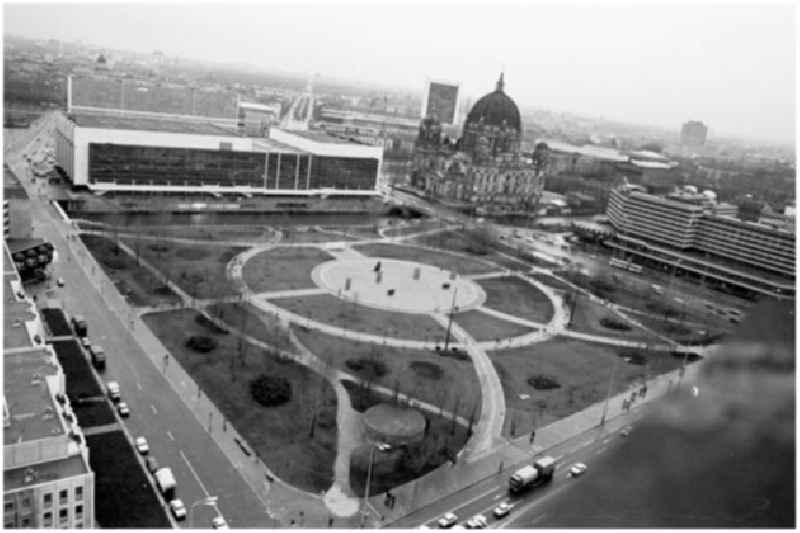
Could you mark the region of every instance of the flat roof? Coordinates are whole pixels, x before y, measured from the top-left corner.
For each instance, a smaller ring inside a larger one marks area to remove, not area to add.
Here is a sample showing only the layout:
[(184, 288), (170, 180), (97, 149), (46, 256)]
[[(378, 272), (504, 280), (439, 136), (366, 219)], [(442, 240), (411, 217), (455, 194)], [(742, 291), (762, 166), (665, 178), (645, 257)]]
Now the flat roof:
[(16, 274), (16, 271), (14, 263), (11, 257), (11, 253), (6, 243), (4, 241), (3, 250), (3, 258), (4, 274), (10, 274), (13, 278)]
[(542, 142), (546, 143), (548, 147), (551, 151), (571, 153), (617, 162), (625, 162), (629, 160), (627, 156), (615, 149), (601, 146), (591, 145), (578, 146), (559, 141), (537, 140), (536, 143)]
[(347, 139), (344, 139), (330, 135), (326, 133), (318, 131), (303, 131), (281, 130), (288, 134), (294, 135), (308, 139), (313, 141), (322, 143), (355, 145), (370, 146), (363, 143), (351, 141)]
[(32, 247), (40, 245), (45, 244), (45, 240), (37, 238), (9, 238), (11, 239), (6, 239), (6, 243), (9, 250), (12, 255), (17, 252), (26, 250)]
[[(17, 489), (24, 486), (33, 486), (40, 483), (51, 481), (58, 479), (64, 479), (87, 473), (89, 471), (83, 459), (83, 455), (75, 454), (65, 458), (37, 463), (31, 467), (21, 467), (4, 471), (4, 491)], [(32, 469), (33, 473), (33, 480), (25, 484), (25, 479), (27, 472)]]
[(307, 154), (309, 153), (287, 144), (271, 139), (261, 138), (253, 140), (253, 146), (255, 150), (273, 153), (290, 154)]
[(4, 165), (4, 172), (3, 195), (4, 200), (13, 199), (29, 199), (27, 192), (21, 184), (18, 178), (10, 169), (7, 165)]
[(53, 399), (44, 377), (57, 374), (59, 369), (51, 352), (44, 348), (40, 348), (10, 353), (4, 351), (3, 360), (4, 399), (11, 418), (10, 424), (3, 428), (4, 445), (7, 445), (64, 434), (64, 427), (61, 422)]
[(37, 317), (33, 309), (34, 303), (27, 301), (17, 301), (10, 282), (13, 278), (5, 276), (3, 281), (4, 295), (5, 299), (3, 307), (3, 345), (4, 351), (17, 348), (34, 346), (28, 334), (25, 323), (33, 320)]
[(77, 126), (88, 128), (133, 130), (154, 131), (160, 132), (237, 137), (246, 137), (232, 128), (227, 128), (211, 122), (202, 120), (181, 120), (173, 117), (167, 118), (161, 118), (118, 114), (74, 111), (69, 116)]

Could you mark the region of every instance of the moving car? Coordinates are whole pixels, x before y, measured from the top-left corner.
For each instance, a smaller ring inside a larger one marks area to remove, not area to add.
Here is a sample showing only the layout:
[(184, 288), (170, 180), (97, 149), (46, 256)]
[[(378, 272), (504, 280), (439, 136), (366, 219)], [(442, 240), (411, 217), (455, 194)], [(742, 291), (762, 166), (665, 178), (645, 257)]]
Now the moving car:
[(494, 516), (497, 518), (502, 518), (508, 515), (514, 507), (514, 505), (506, 501), (504, 501), (497, 506), (493, 511)]
[(186, 510), (185, 506), (182, 501), (178, 498), (177, 498), (170, 501), (170, 509), (172, 513), (176, 520), (184, 520), (186, 517)]
[(117, 404), (117, 409), (120, 416), (126, 418), (130, 416), (130, 411), (128, 406), (126, 402), (121, 402)]
[(215, 529), (229, 529), (229, 527), (223, 516), (218, 515), (212, 519), (212, 528)]
[(440, 528), (450, 528), (454, 526), (457, 522), (458, 518), (455, 514), (451, 512), (447, 512), (439, 519), (438, 524)]
[(135, 440), (135, 445), (137, 450), (140, 454), (144, 455), (148, 454), (149, 450), (149, 446), (147, 441), (145, 437), (141, 436), (137, 436)]
[(379, 451), (384, 452), (388, 452), (392, 450), (392, 446), (390, 444), (384, 443), (380, 443), (377, 447)]
[(476, 514), (471, 518), (467, 521), (466, 525), (467, 529), (482, 529), (488, 526), (488, 522), (485, 516), (480, 514)]
[(65, 282), (63, 278), (61, 277), (59, 277), (56, 282), (58, 287), (61, 288), (62, 288), (65, 286)]
[(108, 394), (112, 401), (117, 402), (120, 400), (120, 390), (119, 383), (115, 381), (111, 381), (107, 383), (107, 390)]
[(575, 463), (570, 469), (569, 474), (573, 477), (577, 477), (583, 474), (587, 470), (587, 465), (583, 463)]
[(629, 436), (630, 433), (632, 428), (630, 426), (621, 430), (620, 433), (621, 436), (625, 437)]

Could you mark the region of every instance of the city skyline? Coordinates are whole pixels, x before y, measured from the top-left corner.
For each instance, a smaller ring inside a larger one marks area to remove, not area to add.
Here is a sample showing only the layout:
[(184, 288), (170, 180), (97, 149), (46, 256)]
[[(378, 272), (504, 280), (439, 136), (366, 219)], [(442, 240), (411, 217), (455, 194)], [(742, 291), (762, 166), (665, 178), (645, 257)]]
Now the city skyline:
[[(262, 69), (321, 75), (419, 90), (419, 80), (429, 77), (460, 80), (465, 95), (471, 98), (490, 90), (500, 70), (506, 71), (507, 91), (523, 106), (573, 112), (636, 124), (648, 124), (678, 131), (684, 121), (697, 118), (709, 125), (711, 137), (733, 136), (783, 143), (794, 143), (795, 12), (788, 3), (763, 7), (710, 5), (669, 5), (627, 6), (594, 4), (563, 6), (544, 5), (460, 6), (439, 4), (426, 8), (422, 17), (417, 5), (337, 6), (332, 4), (274, 5), (204, 5), (188, 11), (181, 5), (108, 5), (99, 13), (94, 5), (6, 5), (4, 32), (28, 37), (86, 41), (98, 46), (144, 52), (160, 49), (168, 55), (219, 62), (256, 65)], [(133, 29), (146, 24), (150, 38), (145, 43)], [(440, 39), (411, 39), (413, 35), (437, 35)], [(341, 29), (332, 32), (329, 21), (336, 20)], [(532, 19), (537, 31), (523, 31)], [(381, 22), (391, 12), (393, 25)], [(204, 39), (186, 38), (203, 32)]]

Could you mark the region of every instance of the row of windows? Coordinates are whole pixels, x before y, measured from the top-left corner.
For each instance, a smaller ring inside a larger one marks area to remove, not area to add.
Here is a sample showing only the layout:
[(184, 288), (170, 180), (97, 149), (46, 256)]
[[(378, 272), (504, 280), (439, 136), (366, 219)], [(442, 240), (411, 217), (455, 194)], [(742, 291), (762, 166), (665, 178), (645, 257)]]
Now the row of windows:
[(198, 185), (225, 185), (248, 186), (271, 189), (310, 189), (329, 188), (359, 190), (370, 190), (375, 188), (378, 171), (378, 160), (366, 158), (347, 158), (270, 153), (267, 158), (261, 153), (133, 146), (91, 143), (89, 147), (89, 183), (114, 182), (121, 184)]
[[(59, 505), (63, 506), (68, 504), (69, 498), (69, 489), (61, 489), (58, 493)], [(42, 504), (45, 509), (52, 507), (53, 503), (54, 493), (48, 492), (43, 494)], [(20, 508), (25, 509), (29, 509), (31, 506), (31, 496), (26, 494), (20, 498)], [(4, 512), (7, 513), (14, 512), (16, 509), (15, 501), (11, 500), (6, 500), (4, 503)], [(83, 501), (83, 486), (74, 487), (74, 501)]]

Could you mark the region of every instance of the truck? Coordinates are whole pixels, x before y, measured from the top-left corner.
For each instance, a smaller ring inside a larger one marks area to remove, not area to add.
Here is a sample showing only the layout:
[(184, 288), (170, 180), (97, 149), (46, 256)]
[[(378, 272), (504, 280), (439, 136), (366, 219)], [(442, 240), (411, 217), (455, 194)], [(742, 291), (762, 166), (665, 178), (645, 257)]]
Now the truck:
[(88, 332), (88, 323), (82, 315), (75, 315), (72, 319), (73, 329), (74, 327), (75, 332), (78, 337), (86, 337)]
[(527, 465), (519, 469), (510, 477), (509, 484), (509, 491), (512, 493), (518, 493), (523, 491), (546, 483), (552, 480), (554, 474), (556, 463), (555, 459), (549, 455), (536, 460), (532, 465)]
[(106, 355), (102, 346), (92, 345), (89, 349), (93, 366), (99, 371), (104, 370), (106, 365)]
[(170, 468), (166, 467), (162, 467), (155, 471), (155, 476), (157, 488), (164, 497), (166, 501), (170, 501), (175, 498), (176, 485), (176, 481)]
[(121, 399), (120, 392), (120, 388), (118, 382), (114, 381), (107, 382), (107, 390), (109, 398), (113, 401), (117, 402)]

